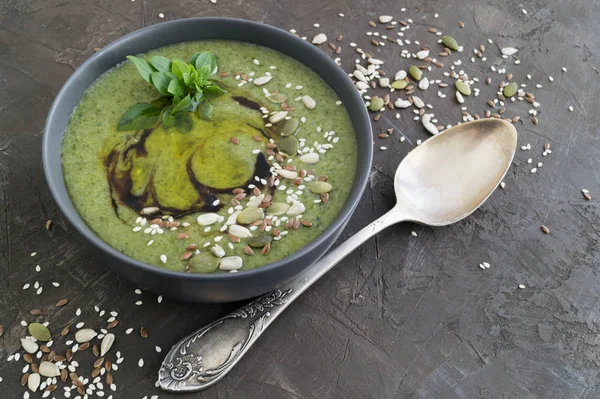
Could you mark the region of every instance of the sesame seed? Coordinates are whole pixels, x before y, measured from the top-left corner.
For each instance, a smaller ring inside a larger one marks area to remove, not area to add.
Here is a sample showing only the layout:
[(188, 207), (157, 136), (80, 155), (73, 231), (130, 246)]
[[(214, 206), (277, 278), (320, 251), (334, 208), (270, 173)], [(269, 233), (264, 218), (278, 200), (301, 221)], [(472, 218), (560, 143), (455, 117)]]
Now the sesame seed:
[(143, 302), (141, 301), (137, 301), (136, 300), (135, 305), (138, 306), (142, 305)]
[(80, 316), (82, 312), (81, 309), (82, 308), (78, 308), (76, 311), (76, 316)]
[(155, 346), (155, 349), (157, 353), (160, 353), (162, 350), (160, 346)]
[(164, 14), (162, 13), (160, 13), (158, 14), (159, 18), (163, 19), (164, 18)]
[(518, 286), (520, 289), (524, 289), (527, 287), (523, 284), (519, 284)]
[(167, 261), (167, 256), (165, 254), (161, 254), (163, 255), (160, 255), (160, 259), (162, 263), (166, 263)]
[(129, 328), (124, 332), (128, 335), (132, 333), (131, 332), (133, 331), (133, 328)]
[(138, 362), (138, 367), (140, 367), (140, 368), (144, 366), (144, 361), (141, 357)]
[(418, 236), (417, 232), (416, 231), (412, 231), (411, 234), (411, 235), (415, 237)]
[(157, 302), (160, 303), (162, 302), (163, 298), (163, 296), (161, 295), (157, 297)]
[(37, 252), (33, 252), (29, 255), (32, 257), (35, 257), (37, 254)]

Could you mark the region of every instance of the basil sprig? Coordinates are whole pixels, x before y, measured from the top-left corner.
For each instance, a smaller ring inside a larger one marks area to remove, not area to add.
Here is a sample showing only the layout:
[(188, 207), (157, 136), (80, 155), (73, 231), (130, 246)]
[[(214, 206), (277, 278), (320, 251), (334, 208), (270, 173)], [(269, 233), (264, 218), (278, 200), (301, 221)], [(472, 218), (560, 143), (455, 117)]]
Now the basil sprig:
[(193, 122), (190, 113), (197, 111), (200, 117), (207, 120), (212, 120), (213, 107), (208, 99), (227, 93), (214, 82), (209, 79), (211, 75), (217, 72), (217, 63), (215, 55), (211, 52), (201, 52), (193, 55), (190, 59), (189, 63), (179, 59), (170, 60), (162, 56), (154, 56), (146, 60), (131, 55), (127, 57), (136, 67), (143, 79), (154, 86), (162, 96), (149, 103), (138, 103), (130, 107), (121, 118), (118, 124), (117, 130), (122, 131), (139, 130), (153, 128), (161, 121), (165, 129), (173, 128), (182, 133), (190, 132)]

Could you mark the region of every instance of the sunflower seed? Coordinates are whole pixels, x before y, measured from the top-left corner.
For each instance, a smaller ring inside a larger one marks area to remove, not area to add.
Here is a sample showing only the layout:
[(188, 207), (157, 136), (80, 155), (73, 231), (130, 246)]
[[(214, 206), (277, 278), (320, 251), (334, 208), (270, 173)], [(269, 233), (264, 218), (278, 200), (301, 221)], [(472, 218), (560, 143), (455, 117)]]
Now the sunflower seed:
[(159, 208), (157, 207), (147, 207), (142, 209), (141, 214), (146, 215), (151, 215), (159, 211)]
[[(229, 226), (228, 232), (233, 235), (237, 237), (242, 238), (252, 237), (252, 234), (250, 230), (242, 226), (234, 224), (234, 225)], [(262, 214), (262, 209), (260, 208), (256, 208), (259, 209)]]
[(228, 271), (233, 270), (237, 270), (241, 268), (243, 264), (243, 261), (241, 257), (237, 256), (231, 256), (229, 257), (225, 257), (220, 259), (219, 268), (222, 270)]
[(302, 96), (301, 100), (306, 108), (311, 110), (315, 108), (316, 106), (316, 101), (311, 97), (307, 95), (303, 95), (305, 96)]
[(75, 340), (79, 343), (83, 343), (87, 342), (91, 340), (98, 335), (93, 329), (85, 328), (87, 329), (82, 329), (77, 331), (75, 334)]
[(319, 34), (318, 34), (311, 40), (312, 44), (319, 45), (324, 43), (327, 42), (327, 37), (325, 34), (321, 33)]
[(290, 207), (286, 213), (286, 215), (293, 216), (299, 215), (305, 212), (305, 207), (303, 203), (299, 201), (295, 201)]
[(56, 377), (60, 375), (60, 371), (57, 365), (48, 361), (44, 361), (40, 363), (39, 368), (39, 374), (45, 377)]
[(409, 107), (413, 104), (411, 102), (407, 100), (397, 99), (395, 103), (394, 102), (395, 107), (404, 109)]
[(304, 154), (298, 158), (300, 162), (307, 164), (314, 164), (318, 162), (319, 160), (319, 154), (315, 152), (311, 153), (308, 153)]
[(27, 352), (31, 354), (33, 354), (38, 350), (39, 346), (37, 343), (29, 339), (21, 339), (21, 345), (23, 349)]
[(211, 225), (219, 221), (219, 220), (223, 217), (215, 213), (204, 213), (206, 214), (202, 214), (197, 217), (197, 223), (203, 226), (206, 226)]
[(413, 101), (413, 105), (418, 108), (423, 108), (425, 105), (423, 101), (418, 97), (416, 96), (414, 96), (412, 97)]
[(518, 49), (511, 47), (506, 47), (501, 49), (501, 53), (504, 55), (509, 56), (516, 54), (518, 51)]
[(269, 122), (273, 124), (275, 124), (285, 119), (289, 112), (287, 111), (279, 111), (269, 117)]

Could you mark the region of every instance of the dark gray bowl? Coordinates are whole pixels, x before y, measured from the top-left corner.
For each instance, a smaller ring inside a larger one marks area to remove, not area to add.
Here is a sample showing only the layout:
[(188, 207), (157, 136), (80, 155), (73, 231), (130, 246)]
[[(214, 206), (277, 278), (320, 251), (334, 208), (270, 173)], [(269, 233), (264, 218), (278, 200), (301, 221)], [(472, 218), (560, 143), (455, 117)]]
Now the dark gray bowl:
[[(246, 299), (269, 291), (288, 281), (317, 260), (326, 252), (344, 228), (358, 203), (366, 185), (372, 160), (372, 133), (369, 117), (359, 93), (343, 70), (321, 51), (310, 44), (283, 30), (264, 24), (244, 20), (224, 18), (191, 18), (161, 23), (133, 32), (108, 45), (84, 63), (67, 81), (57, 96), (51, 108), (46, 122), (43, 140), (43, 162), (46, 178), (52, 193), (61, 210), (69, 221), (85, 239), (94, 253), (114, 271), (135, 284), (161, 294), (184, 301), (201, 302), (225, 302)], [(124, 60), (127, 55), (143, 53), (158, 47), (182, 42), (203, 39), (226, 39), (249, 42), (275, 49), (302, 62), (323, 78), (342, 100), (351, 117), (357, 137), (358, 149), (358, 160), (354, 182), (346, 203), (332, 224), (315, 240), (305, 247), (281, 260), (256, 269), (234, 273), (210, 274), (191, 274), (166, 270), (137, 261), (117, 251), (97, 237), (81, 218), (72, 204), (64, 184), (61, 161), (61, 150), (64, 131), (74, 108), (88, 87), (102, 74)]]

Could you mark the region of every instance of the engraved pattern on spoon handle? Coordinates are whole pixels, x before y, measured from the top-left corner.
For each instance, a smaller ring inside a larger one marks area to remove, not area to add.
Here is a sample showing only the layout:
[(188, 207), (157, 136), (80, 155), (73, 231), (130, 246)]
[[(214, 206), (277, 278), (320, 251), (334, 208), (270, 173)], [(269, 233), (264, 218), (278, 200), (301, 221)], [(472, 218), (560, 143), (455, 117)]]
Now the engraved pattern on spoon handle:
[(278, 289), (263, 295), (248, 304), (192, 333), (174, 346), (166, 356), (159, 371), (159, 385), (165, 390), (177, 392), (186, 392), (202, 390), (212, 385), (225, 376), (236, 364), (264, 331), (289, 304), (324, 274), (366, 240), (385, 228), (402, 220), (399, 212), (394, 209), (368, 225), (319, 260), (291, 282)]

